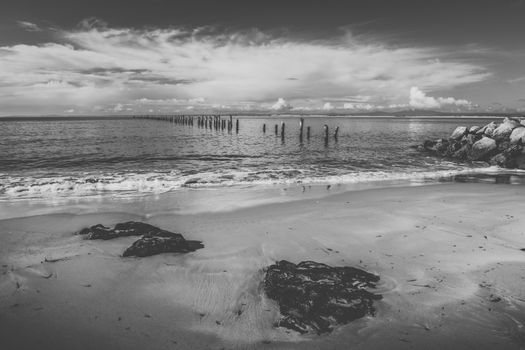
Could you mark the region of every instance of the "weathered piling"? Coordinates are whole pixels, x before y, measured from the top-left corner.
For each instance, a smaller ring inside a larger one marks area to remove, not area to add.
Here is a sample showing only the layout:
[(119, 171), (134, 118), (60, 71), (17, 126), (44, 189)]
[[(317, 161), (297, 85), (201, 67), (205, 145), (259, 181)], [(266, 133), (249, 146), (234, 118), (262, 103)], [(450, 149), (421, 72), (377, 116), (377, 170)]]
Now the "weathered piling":
[(281, 138), (284, 139), (285, 133), (285, 123), (283, 122), (281, 122)]
[(277, 137), (278, 134), (278, 124), (275, 124), (274, 128), (274, 132)]
[(301, 142), (303, 138), (303, 131), (304, 123), (304, 119), (302, 118), (300, 118), (300, 130), (299, 135)]
[(336, 127), (334, 134), (334, 138), (337, 142), (338, 139), (339, 127)]
[(309, 126), (307, 126), (307, 139), (310, 139), (311, 131), (311, 127)]
[(236, 119), (236, 133), (239, 133), (239, 119)]

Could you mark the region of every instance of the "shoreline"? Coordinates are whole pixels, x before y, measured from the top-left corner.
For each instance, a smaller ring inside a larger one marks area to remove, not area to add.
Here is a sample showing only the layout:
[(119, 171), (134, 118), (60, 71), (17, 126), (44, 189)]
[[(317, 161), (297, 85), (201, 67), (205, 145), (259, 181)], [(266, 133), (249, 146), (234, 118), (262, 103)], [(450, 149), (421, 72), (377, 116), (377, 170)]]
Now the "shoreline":
[[(520, 348), (525, 340), (521, 330), (525, 322), (525, 282), (522, 277), (525, 270), (525, 234), (522, 230), (525, 187), (493, 184), (449, 183), (437, 185), (383, 188), (335, 192), (320, 188), (318, 193), (301, 199), (302, 193), (275, 192), (269, 197), (290, 196), (299, 200), (263, 203), (256, 195), (252, 206), (225, 211), (198, 211), (191, 213), (178, 210), (173, 194), (149, 198), (144, 201), (83, 201), (76, 206), (52, 205), (38, 209), (43, 215), (0, 220), (2, 271), (0, 275), (0, 335), (24, 349), (39, 344), (41, 348), (160, 348), (306, 348), (346, 348), (350, 345), (358, 349), (422, 347), (439, 348)], [(378, 305), (377, 315), (355, 321), (326, 336), (302, 336), (271, 326), (278, 316), (277, 307), (263, 295), (259, 285), (264, 267), (280, 259), (296, 262), (312, 260), (336, 266), (355, 266), (381, 276), (379, 288), (384, 298)], [(131, 242), (125, 238), (106, 242), (84, 241), (72, 234), (83, 227), (100, 223), (108, 225), (129, 220), (141, 220), (183, 234), (185, 238), (203, 240), (205, 248), (189, 254), (165, 254), (141, 259), (121, 258), (122, 249)], [(245, 200), (218, 189), (215, 200)], [(210, 200), (204, 191), (193, 197), (193, 205)], [(17, 329), (27, 332), (23, 337), (15, 335)]]

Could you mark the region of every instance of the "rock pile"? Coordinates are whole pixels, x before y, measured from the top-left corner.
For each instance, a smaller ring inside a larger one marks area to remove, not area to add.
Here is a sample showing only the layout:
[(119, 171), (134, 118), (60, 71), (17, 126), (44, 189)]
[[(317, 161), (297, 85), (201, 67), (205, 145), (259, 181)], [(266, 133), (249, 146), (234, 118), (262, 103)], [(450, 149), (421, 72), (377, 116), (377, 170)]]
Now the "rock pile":
[(482, 127), (476, 126), (467, 127), (463, 126), (459, 126), (454, 130), (449, 138), (443, 139), (425, 141), (421, 148), (435, 155), (451, 158), (463, 161), (481, 161), (507, 168), (514, 168), (525, 169), (525, 119), (521, 120), (514, 118), (506, 118), (500, 123), (492, 122)]
[(303, 333), (313, 332), (319, 334), (331, 332), (335, 326), (345, 324), (367, 315), (373, 315), (375, 311), (372, 301), (382, 299), (381, 295), (374, 294), (366, 289), (374, 288), (379, 280), (378, 276), (353, 267), (332, 267), (324, 264), (308, 261), (297, 264), (282, 260), (268, 267), (266, 273), (264, 281), (264, 291), (269, 298), (277, 301), (282, 317), (277, 325)]
[(85, 236), (86, 239), (93, 240), (99, 239), (106, 240), (122, 237), (131, 236), (138, 236), (142, 235), (142, 237), (136, 241), (122, 253), (124, 257), (131, 256), (143, 257), (157, 254), (170, 252), (185, 253), (197, 250), (204, 247), (200, 241), (195, 241), (187, 240), (180, 234), (167, 231), (146, 223), (130, 221), (131, 222), (119, 223), (112, 229), (99, 224), (81, 230), (79, 234)]

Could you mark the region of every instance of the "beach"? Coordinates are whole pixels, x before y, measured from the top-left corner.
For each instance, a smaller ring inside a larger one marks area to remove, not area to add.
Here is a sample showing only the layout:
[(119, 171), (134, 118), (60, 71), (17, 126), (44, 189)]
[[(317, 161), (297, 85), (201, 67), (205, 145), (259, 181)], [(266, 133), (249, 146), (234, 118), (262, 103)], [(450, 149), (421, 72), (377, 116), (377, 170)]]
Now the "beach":
[[(109, 197), (30, 201), (5, 201), (1, 203), (0, 238), (0, 339), (12, 349), (174, 349), (404, 349), (408, 348), (449, 349), (521, 349), (525, 343), (525, 257), (524, 204), (525, 187), (519, 185), (472, 183), (445, 183), (413, 186), (393, 186), (354, 190), (325, 186), (277, 185), (267, 187), (204, 188), (127, 198)], [(266, 266), (283, 259), (296, 263), (311, 260), (334, 266), (354, 266), (381, 276), (377, 290), (384, 298), (376, 303), (376, 314), (352, 322), (324, 335), (304, 335), (273, 325), (279, 318), (279, 305), (266, 297), (261, 284)], [(122, 258), (122, 252), (134, 239), (129, 237), (105, 241), (88, 241), (76, 234), (82, 228), (100, 223), (109, 226), (130, 220), (143, 221), (203, 242), (205, 248), (186, 254), (164, 254), (143, 258)]]

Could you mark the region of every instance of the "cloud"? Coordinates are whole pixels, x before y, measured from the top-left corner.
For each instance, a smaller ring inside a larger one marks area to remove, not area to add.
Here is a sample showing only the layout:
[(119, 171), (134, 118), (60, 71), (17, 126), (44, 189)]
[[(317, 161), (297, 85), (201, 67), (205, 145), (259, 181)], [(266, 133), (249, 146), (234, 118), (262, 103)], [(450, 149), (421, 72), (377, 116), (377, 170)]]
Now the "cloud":
[(328, 111), (334, 109), (334, 107), (330, 102), (326, 102), (323, 106), (322, 109)]
[(293, 108), (286, 100), (282, 98), (278, 98), (277, 102), (271, 106), (271, 109), (278, 111), (287, 111), (292, 109)]
[[(190, 105), (199, 104), (199, 108), (218, 106), (247, 106), (240, 101), (250, 101), (251, 108), (268, 108), (277, 98), (285, 101), (274, 105), (279, 109), (290, 109), (291, 105), (300, 106), (299, 101), (311, 101), (302, 107), (314, 108), (325, 102), (362, 103), (381, 95), (386, 104), (406, 102), (405, 92), (415, 85), (424, 90), (443, 90), (484, 80), (491, 74), (481, 65), (453, 60), (443, 49), (424, 47), (395, 47), (372, 41), (365, 41), (349, 36), (335, 37), (330, 42), (297, 40), (269, 35), (256, 30), (245, 32), (220, 32), (211, 27), (190, 29), (174, 28), (133, 29), (129, 28), (114, 28), (96, 19), (84, 20), (75, 30), (58, 30), (53, 33), (58, 41), (33, 45), (22, 44), (0, 47), (0, 103), (6, 111), (62, 111), (73, 107), (79, 111), (101, 106), (101, 110), (110, 110), (118, 103), (129, 105), (139, 111), (147, 106), (140, 99), (156, 101), (159, 108), (171, 108), (174, 99)], [(191, 99), (200, 99), (192, 104)]]
[(114, 112), (120, 112), (124, 110), (124, 105), (120, 103), (118, 103), (118, 105), (117, 103), (113, 109)]
[(463, 99), (456, 99), (452, 97), (442, 98), (444, 97), (439, 97), (435, 98), (427, 95), (421, 90), (417, 87), (413, 86), (410, 90), (409, 101), (409, 105), (414, 108), (426, 109), (439, 108), (446, 106), (451, 106), (466, 107), (471, 105), (471, 102)]
[(32, 32), (39, 32), (43, 30), (37, 25), (33, 23), (25, 21), (17, 21), (17, 25), (27, 31)]
[(344, 109), (359, 110), (370, 110), (375, 108), (375, 106), (371, 104), (365, 103), (344, 103), (343, 106)]

